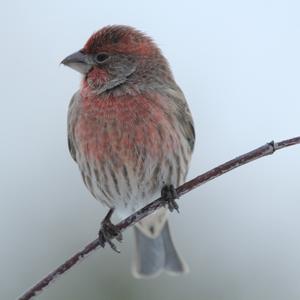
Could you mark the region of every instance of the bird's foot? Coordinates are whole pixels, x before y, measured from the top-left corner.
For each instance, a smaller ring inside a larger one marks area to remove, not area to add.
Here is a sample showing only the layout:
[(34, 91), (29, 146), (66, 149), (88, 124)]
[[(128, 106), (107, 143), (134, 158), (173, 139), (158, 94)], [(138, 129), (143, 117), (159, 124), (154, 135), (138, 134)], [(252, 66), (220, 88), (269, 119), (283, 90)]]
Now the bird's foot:
[(165, 205), (167, 205), (170, 212), (173, 212), (175, 209), (179, 214), (179, 207), (175, 200), (175, 199), (179, 199), (179, 197), (173, 185), (172, 184), (170, 185), (164, 185), (161, 191), (161, 196), (165, 202)]
[(111, 208), (101, 223), (101, 229), (100, 227), (98, 238), (99, 236), (99, 242), (100, 246), (104, 248), (106, 242), (107, 243), (108, 243), (113, 250), (118, 253), (120, 253), (120, 252), (116, 246), (116, 245), (110, 240), (115, 239), (119, 242), (123, 241), (122, 240), (122, 235), (120, 230), (113, 224), (112, 223), (110, 219), (114, 211), (114, 208)]

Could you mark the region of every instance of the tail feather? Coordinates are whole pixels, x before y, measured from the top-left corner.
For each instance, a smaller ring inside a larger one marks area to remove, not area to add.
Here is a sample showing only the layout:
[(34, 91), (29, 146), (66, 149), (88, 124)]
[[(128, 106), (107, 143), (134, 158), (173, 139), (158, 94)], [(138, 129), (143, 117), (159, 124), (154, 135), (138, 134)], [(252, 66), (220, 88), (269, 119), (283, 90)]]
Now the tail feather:
[(134, 227), (136, 239), (136, 255), (134, 259), (133, 268), (133, 275), (138, 278), (147, 277), (154, 277), (160, 274), (162, 270), (166, 270), (168, 272), (172, 274), (178, 274), (187, 272), (188, 268), (184, 261), (180, 257), (177, 252), (174, 246), (170, 233), (168, 222), (166, 222), (159, 236), (152, 238), (148, 237), (141, 232), (138, 228)]

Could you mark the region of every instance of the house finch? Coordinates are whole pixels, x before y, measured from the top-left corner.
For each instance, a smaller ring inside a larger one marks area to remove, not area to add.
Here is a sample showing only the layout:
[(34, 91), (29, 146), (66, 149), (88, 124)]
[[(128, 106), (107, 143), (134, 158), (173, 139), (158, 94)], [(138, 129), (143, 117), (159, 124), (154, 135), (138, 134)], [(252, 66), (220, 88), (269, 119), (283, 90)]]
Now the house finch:
[[(192, 117), (184, 96), (174, 79), (166, 59), (151, 38), (129, 26), (107, 26), (92, 35), (81, 50), (65, 58), (62, 63), (82, 73), (83, 77), (80, 89), (74, 95), (69, 105), (68, 120), (68, 144), (71, 155), (78, 165), (85, 185), (94, 197), (110, 209), (100, 231), (100, 236), (108, 241), (110, 235), (117, 236), (109, 219), (114, 209), (120, 218), (124, 218), (159, 197), (162, 191), (174, 194), (174, 188), (184, 183), (194, 145), (195, 136)], [(135, 225), (136, 245), (136, 253), (133, 265), (133, 274), (137, 277), (152, 277), (158, 274), (164, 269), (173, 274), (185, 272), (187, 267), (174, 248), (167, 220), (167, 208), (161, 208)]]

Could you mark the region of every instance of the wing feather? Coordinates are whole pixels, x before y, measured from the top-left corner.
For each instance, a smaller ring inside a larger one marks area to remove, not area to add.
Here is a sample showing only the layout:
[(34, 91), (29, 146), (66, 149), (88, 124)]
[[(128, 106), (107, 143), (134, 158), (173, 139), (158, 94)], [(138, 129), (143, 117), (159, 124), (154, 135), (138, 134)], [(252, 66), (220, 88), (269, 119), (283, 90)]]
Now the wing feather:
[(70, 102), (68, 112), (68, 119), (67, 124), (68, 124), (67, 128), (68, 140), (68, 145), (69, 151), (71, 155), (75, 162), (77, 161), (76, 158), (76, 151), (74, 131), (75, 125), (78, 117), (79, 111), (80, 93), (78, 90), (73, 96)]

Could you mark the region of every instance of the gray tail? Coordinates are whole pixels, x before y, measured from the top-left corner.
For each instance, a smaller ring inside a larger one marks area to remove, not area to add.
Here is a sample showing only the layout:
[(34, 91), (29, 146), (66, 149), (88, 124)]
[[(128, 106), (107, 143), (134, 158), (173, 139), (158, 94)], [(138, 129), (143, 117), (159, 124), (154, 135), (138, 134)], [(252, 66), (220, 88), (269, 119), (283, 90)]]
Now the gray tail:
[(185, 262), (181, 259), (176, 250), (173, 243), (170, 232), (167, 220), (159, 236), (155, 238), (151, 238), (142, 233), (137, 227), (134, 228), (135, 232), (136, 242), (136, 254), (134, 258), (133, 265), (133, 275), (138, 278), (153, 277), (157, 276), (163, 269), (174, 275), (187, 272), (188, 268)]

